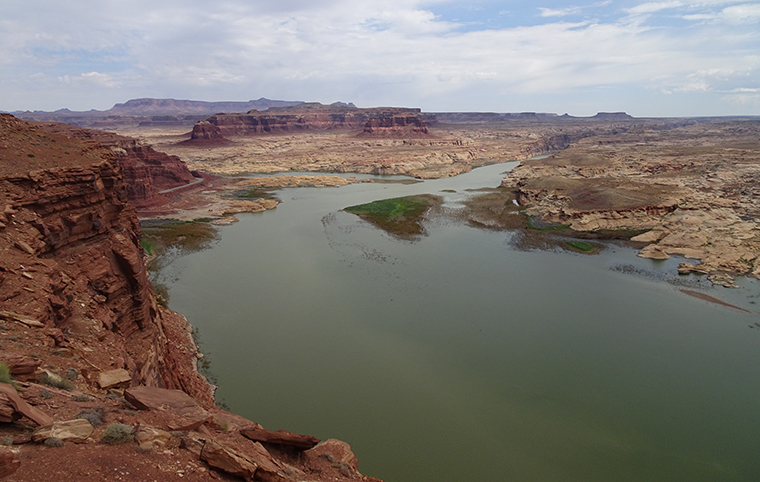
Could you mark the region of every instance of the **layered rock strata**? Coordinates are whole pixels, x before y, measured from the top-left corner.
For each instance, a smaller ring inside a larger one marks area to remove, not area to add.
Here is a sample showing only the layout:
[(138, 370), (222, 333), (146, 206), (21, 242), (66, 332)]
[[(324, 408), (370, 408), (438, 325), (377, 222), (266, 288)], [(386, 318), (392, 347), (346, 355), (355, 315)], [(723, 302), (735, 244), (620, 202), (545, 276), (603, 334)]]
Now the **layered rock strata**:
[[(185, 318), (158, 305), (146, 273), (140, 241), (141, 232), (116, 153), (92, 142), (52, 133), (7, 115), (0, 116), (0, 358), (15, 378), (13, 385), (0, 383), (0, 438), (14, 449), (0, 451), (0, 478), (13, 474), (14, 480), (29, 482), (55, 474), (82, 481), (91, 482), (127, 475), (138, 480), (197, 481), (236, 476), (259, 481), (333, 481), (380, 482), (359, 473), (356, 458), (347, 444), (279, 430), (265, 430), (258, 424), (215, 407), (210, 384), (194, 369), (198, 354)], [(57, 447), (53, 457), (48, 447)]]
[(746, 120), (699, 123), (684, 123), (637, 125), (614, 134), (586, 136), (549, 158), (525, 161), (503, 180), (502, 186), (515, 189), (520, 204), (528, 206), (527, 213), (549, 222), (565, 224), (578, 231), (623, 230), (651, 230), (631, 239), (647, 244), (638, 255), (659, 260), (678, 255), (696, 262), (682, 264), (680, 273), (706, 273), (715, 284), (733, 286), (733, 275), (760, 276), (760, 211), (756, 201), (760, 193), (760, 122)]
[(394, 127), (397, 131), (400, 126), (409, 126), (416, 125), (420, 134), (427, 129), (421, 119), (419, 109), (383, 108), (360, 109), (355, 107), (340, 105), (302, 104), (295, 107), (268, 110), (264, 112), (253, 110), (246, 113), (226, 114), (217, 114), (209, 117), (206, 121), (218, 127), (223, 137), (292, 132), (321, 129), (364, 130), (369, 120), (374, 118), (369, 129)]
[(403, 138), (424, 137), (429, 134), (427, 125), (418, 113), (377, 112), (368, 119), (360, 136), (365, 137), (399, 137)]
[[(194, 364), (166, 345), (169, 337), (188, 343), (187, 324), (177, 320), (177, 315), (158, 307), (143, 263), (140, 242), (141, 229), (133, 206), (128, 203), (128, 188), (115, 154), (90, 142), (86, 142), (47, 132), (10, 116), (2, 116), (0, 128), (0, 159), (4, 168), (0, 173), (0, 303), (0, 318), (33, 326), (48, 334), (56, 347), (86, 349), (72, 334), (82, 330), (97, 334), (99, 342), (109, 348), (107, 365), (100, 363), (83, 364), (83, 368), (101, 370), (123, 368), (130, 373), (132, 383), (185, 389), (206, 403), (213, 403), (209, 385), (194, 371)], [(30, 139), (35, 139), (36, 152), (19, 156)]]
[(220, 127), (204, 120), (195, 124), (191, 133), (191, 137), (188, 141), (184, 141), (184, 143), (194, 145), (223, 145), (228, 142), (223, 135)]
[(104, 131), (78, 128), (58, 123), (42, 123), (38, 126), (45, 131), (77, 139), (92, 141), (112, 151), (115, 155), (127, 183), (129, 199), (138, 209), (153, 208), (167, 203), (170, 195), (165, 193), (165, 191), (192, 184), (199, 180), (188, 169), (186, 164), (178, 157), (157, 151), (137, 139)]

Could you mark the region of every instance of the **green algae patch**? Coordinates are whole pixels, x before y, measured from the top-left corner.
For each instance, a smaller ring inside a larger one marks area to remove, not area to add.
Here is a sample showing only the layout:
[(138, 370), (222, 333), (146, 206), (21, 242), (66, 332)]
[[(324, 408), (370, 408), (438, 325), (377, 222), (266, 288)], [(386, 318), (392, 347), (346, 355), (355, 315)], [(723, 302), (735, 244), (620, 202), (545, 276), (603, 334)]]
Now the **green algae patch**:
[(547, 222), (542, 220), (536, 216), (526, 216), (526, 223), (528, 228), (533, 230), (540, 231), (558, 231), (567, 230), (571, 229), (569, 225), (554, 223)]
[(217, 237), (217, 229), (209, 223), (210, 219), (199, 219), (195, 221), (170, 221), (146, 223), (142, 225), (143, 236), (140, 243), (149, 255), (159, 255), (169, 247), (174, 247), (189, 251), (196, 251), (207, 248)]
[(596, 245), (584, 241), (571, 240), (563, 242), (566, 246), (575, 251), (587, 254), (590, 254), (596, 251)]
[(357, 215), (364, 220), (384, 230), (390, 234), (402, 238), (414, 238), (424, 233), (422, 222), (429, 209), (442, 203), (442, 197), (426, 194), (374, 201), (369, 203), (347, 207), (343, 210)]
[(237, 193), (237, 197), (249, 199), (257, 199), (261, 198), (271, 200), (280, 200), (272, 191), (276, 189), (272, 188), (262, 188), (256, 187)]

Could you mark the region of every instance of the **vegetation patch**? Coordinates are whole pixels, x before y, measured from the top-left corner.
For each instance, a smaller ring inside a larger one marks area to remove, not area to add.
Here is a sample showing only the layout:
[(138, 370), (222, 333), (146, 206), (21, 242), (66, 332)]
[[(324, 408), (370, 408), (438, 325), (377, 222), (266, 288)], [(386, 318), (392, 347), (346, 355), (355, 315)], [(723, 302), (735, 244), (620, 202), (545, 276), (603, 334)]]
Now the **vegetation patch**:
[(155, 251), (156, 245), (153, 241), (144, 237), (141, 240), (141, 245), (143, 249), (148, 256), (153, 255)]
[(594, 252), (597, 248), (594, 244), (583, 241), (571, 240), (563, 242), (566, 246), (575, 251), (586, 253), (590, 253)]
[(553, 223), (550, 223), (540, 220), (540, 218), (533, 216), (526, 216), (527, 227), (534, 230), (541, 231), (548, 231), (567, 230), (571, 229), (569, 225)]
[(100, 407), (96, 407), (90, 410), (81, 412), (75, 417), (78, 419), (82, 419), (86, 420), (94, 427), (98, 427), (104, 423), (105, 414), (105, 410)]
[(59, 448), (64, 446), (65, 444), (63, 440), (57, 437), (51, 437), (44, 440), (43, 445), (47, 447), (55, 448)]
[(10, 384), (12, 379), (11, 378), (10, 370), (8, 366), (8, 365), (3, 362), (0, 362), (0, 383), (3, 383)]
[(595, 239), (613, 239), (628, 240), (631, 238), (650, 231), (650, 229), (619, 229), (615, 230), (599, 230), (594, 232), (599, 236)]
[(352, 213), (395, 236), (403, 238), (411, 238), (421, 235), (424, 231), (422, 224), (425, 215), (430, 208), (441, 204), (442, 198), (433, 195), (426, 194), (374, 201), (370, 203), (347, 207), (345, 211)]
[(168, 308), (169, 296), (169, 291), (167, 286), (161, 283), (153, 282), (153, 290), (156, 296), (156, 300), (157, 304), (165, 308)]
[(68, 391), (71, 391), (75, 385), (71, 381), (54, 374), (43, 373), (37, 377), (38, 383), (47, 385), (56, 388)]
[(104, 443), (112, 445), (116, 445), (129, 442), (133, 440), (133, 427), (129, 425), (118, 423), (113, 423), (108, 425), (101, 435), (100, 440)]
[(524, 208), (515, 203), (515, 194), (513, 190), (502, 188), (487, 188), (469, 192), (479, 192), (463, 202), (465, 209), (457, 211), (454, 216), (474, 227), (496, 230), (520, 229), (525, 227), (525, 218), (519, 215)]
[(143, 224), (142, 228), (143, 234), (141, 240), (141, 244), (146, 253), (151, 256), (161, 256), (168, 248), (176, 248), (183, 251), (196, 251), (207, 248), (218, 236), (218, 229), (209, 223), (210, 219), (200, 219), (186, 222), (174, 221), (163, 222), (157, 223), (153, 222)]
[(270, 190), (262, 188), (253, 188), (237, 194), (237, 197), (249, 199), (257, 199), (261, 198), (271, 200), (279, 200)]

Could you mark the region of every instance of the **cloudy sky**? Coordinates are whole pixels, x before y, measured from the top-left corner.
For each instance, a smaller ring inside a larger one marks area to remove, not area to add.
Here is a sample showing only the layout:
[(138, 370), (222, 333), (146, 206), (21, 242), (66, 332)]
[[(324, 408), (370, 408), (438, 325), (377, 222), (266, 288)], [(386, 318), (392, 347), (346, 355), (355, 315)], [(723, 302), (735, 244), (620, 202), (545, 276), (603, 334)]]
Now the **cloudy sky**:
[(600, 111), (624, 111), (637, 116), (760, 115), (760, 0), (577, 1), (524, 0), (273, 0), (2, 0), (0, 7), (0, 110), (108, 109), (115, 103), (142, 97), (190, 99), (207, 101), (269, 99), (356, 103), (359, 107), (386, 106), (420, 107), (425, 111), (551, 112), (590, 115)]

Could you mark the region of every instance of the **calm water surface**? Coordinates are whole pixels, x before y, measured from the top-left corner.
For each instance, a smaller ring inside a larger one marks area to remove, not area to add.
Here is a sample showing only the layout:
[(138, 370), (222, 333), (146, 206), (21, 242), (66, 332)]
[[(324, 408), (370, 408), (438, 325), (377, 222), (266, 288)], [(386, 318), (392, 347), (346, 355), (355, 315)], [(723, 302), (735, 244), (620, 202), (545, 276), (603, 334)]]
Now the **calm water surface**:
[[(211, 249), (177, 258), (157, 276), (170, 287), (170, 307), (186, 315), (199, 332), (201, 344), (219, 384), (217, 398), (235, 412), (269, 427), (347, 441), (359, 458), (361, 472), (392, 482), (447, 481), (760, 481), (760, 324), (755, 304), (759, 283), (744, 279), (740, 290), (713, 289), (696, 277), (679, 278), (673, 274), (679, 260), (657, 262), (636, 258), (633, 249), (613, 244), (596, 257), (564, 252), (520, 251), (512, 244), (514, 233), (481, 231), (454, 222), (434, 221), (419, 242), (399, 241), (342, 210), (345, 206), (414, 193), (434, 193), (446, 196), (446, 205), (455, 208), (469, 188), (496, 187), (511, 163), (477, 169), (466, 175), (411, 185), (361, 184), (338, 188), (281, 190), (282, 204), (272, 211), (248, 216), (221, 230), (221, 240)], [(751, 310), (750, 314), (685, 296), (675, 281)]]

